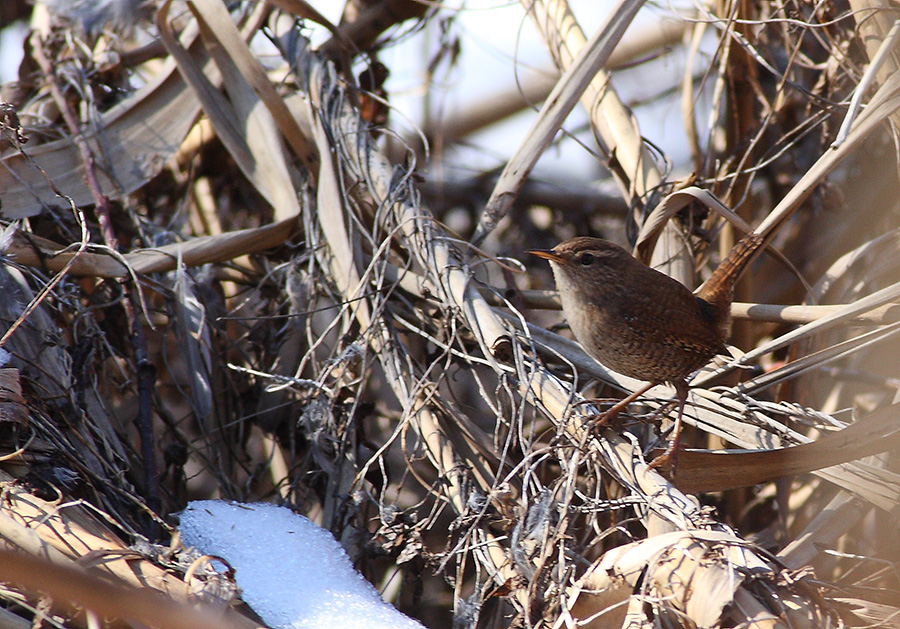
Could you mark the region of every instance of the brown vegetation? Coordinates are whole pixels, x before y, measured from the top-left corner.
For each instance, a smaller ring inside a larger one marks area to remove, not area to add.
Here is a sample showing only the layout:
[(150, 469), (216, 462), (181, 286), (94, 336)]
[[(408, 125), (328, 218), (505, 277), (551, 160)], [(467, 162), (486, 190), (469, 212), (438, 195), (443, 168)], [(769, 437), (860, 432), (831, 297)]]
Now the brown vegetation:
[[(524, 1), (522, 16), (540, 31), (561, 78), (526, 82), (513, 91), (459, 96), (466, 107), (448, 121), (427, 110), (420, 135), (399, 132), (379, 51), (429, 31), (443, 36), (429, 70), (457, 62), (450, 10), (414, 0), (348, 0), (340, 23), (331, 25), (305, 0), (233, 3), (165, 0), (117, 16), (135, 32), (153, 34), (139, 45), (109, 25), (34, 12), (18, 80), (0, 93), (0, 217), (4, 221), (0, 345), (12, 355), (0, 373), (0, 626), (85, 626), (97, 619), (162, 626), (255, 626), (229, 581), (179, 545), (175, 515), (191, 498), (284, 502), (333, 532), (363, 572), (400, 609), (432, 627), (720, 626), (791, 627), (900, 625), (900, 534), (894, 523), (900, 504), (897, 311), (900, 294), (900, 203), (895, 126), (900, 92), (893, 9), (879, 3), (716, 2), (683, 12), (655, 7), (663, 25), (622, 35), (641, 3), (622, 1), (589, 40), (564, 3)], [(612, 238), (693, 289), (750, 228), (770, 244), (739, 288), (731, 339), (736, 359), (711, 366), (692, 379), (677, 474), (672, 480), (646, 467), (672, 421), (672, 391), (655, 387), (601, 431), (586, 422), (608, 399), (642, 386), (591, 361), (562, 329), (548, 268), (522, 253), (579, 234)], [(691, 163), (674, 171), (641, 135), (640, 120), (617, 95), (618, 83), (641, 76), (641, 65), (676, 49), (688, 62), (659, 94), (679, 91)], [(433, 176), (477, 130), (543, 101), (520, 145), (503, 154), (504, 168), (450, 181)], [(595, 160), (608, 188), (526, 179), (550, 145), (574, 140), (559, 130), (579, 106), (591, 121), (582, 159)], [(30, 14), (25, 2), (4, 0), (0, 27)], [(279, 54), (259, 54), (267, 37)]]

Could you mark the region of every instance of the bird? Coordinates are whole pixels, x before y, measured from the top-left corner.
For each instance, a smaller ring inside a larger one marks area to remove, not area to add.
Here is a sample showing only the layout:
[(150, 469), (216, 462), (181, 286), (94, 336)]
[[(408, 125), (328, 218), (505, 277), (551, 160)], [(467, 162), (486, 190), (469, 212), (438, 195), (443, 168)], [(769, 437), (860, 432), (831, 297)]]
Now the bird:
[(548, 260), (551, 266), (566, 319), (576, 339), (588, 355), (614, 371), (649, 384), (626, 397), (600, 416), (598, 423), (602, 425), (652, 387), (669, 382), (675, 387), (678, 410), (672, 437), (664, 453), (649, 464), (651, 468), (666, 466), (677, 455), (683, 413), (688, 393), (688, 377), (718, 355), (730, 355), (725, 343), (730, 330), (730, 310), (736, 281), (763, 244), (762, 235), (751, 232), (736, 245), (696, 294), (676, 280), (643, 264), (620, 246), (601, 238), (577, 237), (562, 242), (551, 249), (534, 249), (526, 252)]

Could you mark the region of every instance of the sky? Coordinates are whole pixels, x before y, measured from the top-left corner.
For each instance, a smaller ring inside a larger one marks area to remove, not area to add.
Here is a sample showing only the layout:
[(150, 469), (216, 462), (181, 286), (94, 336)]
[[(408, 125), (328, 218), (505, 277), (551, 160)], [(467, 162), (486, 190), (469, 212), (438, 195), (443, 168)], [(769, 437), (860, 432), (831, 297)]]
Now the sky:
[[(475, 0), (465, 3), (466, 9), (456, 12), (454, 28), (462, 43), (458, 66), (445, 80), (446, 91), (433, 90), (433, 100), (448, 118), (464, 110), (467, 102), (481, 100), (486, 95), (515, 87), (516, 76), (527, 78), (530, 69), (543, 70), (552, 67), (552, 61), (541, 38), (519, 2), (499, 2), (495, 0)], [(430, 38), (419, 36), (411, 41), (383, 52), (380, 59), (393, 71), (388, 87), (394, 105), (416, 120), (422, 112), (422, 93), (423, 59), (429, 56), (423, 45), (434, 51), (438, 34), (433, 33)], [(456, 161), (459, 169), (469, 168), (474, 172), (501, 166), (529, 128), (536, 113), (525, 112), (471, 138), (476, 147), (458, 152)], [(644, 136), (663, 148), (676, 163), (685, 163), (688, 155), (677, 93), (663, 103), (635, 109)], [(614, 74), (613, 83), (623, 100), (628, 102), (641, 101), (682, 76), (683, 61), (679, 55), (670, 55), (653, 63)], [(551, 149), (542, 159), (536, 171), (589, 181), (600, 173), (595, 157), (574, 143), (568, 141), (561, 150)], [(613, 3), (608, 0), (598, 1), (575, 0), (569, 4), (588, 37), (599, 27)], [(631, 33), (662, 18), (662, 12), (651, 8), (642, 10), (630, 28)], [(564, 127), (571, 130), (585, 126), (587, 117), (582, 107), (578, 105)], [(590, 132), (577, 134), (591, 148), (595, 147)]]
[(16, 79), (18, 67), (23, 55), (23, 40), (27, 33), (27, 25), (20, 21), (1, 31), (0, 32), (0, 84), (8, 82)]

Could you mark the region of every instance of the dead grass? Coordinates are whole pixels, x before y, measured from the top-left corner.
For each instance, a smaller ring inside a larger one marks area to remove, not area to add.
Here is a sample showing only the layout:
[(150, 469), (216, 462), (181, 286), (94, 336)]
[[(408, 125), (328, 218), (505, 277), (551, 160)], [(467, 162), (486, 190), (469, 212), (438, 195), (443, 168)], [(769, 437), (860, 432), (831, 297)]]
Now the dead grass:
[[(527, 4), (563, 79), (502, 172), (475, 173), (470, 181), (434, 181), (430, 165), (454, 159), (453, 146), (525, 105), (499, 86), (494, 108), (467, 94), (454, 121), (429, 120), (426, 140), (402, 137), (373, 55), (428, 28), (451, 41), (455, 31), (438, 8), (406, 0), (348, 4), (340, 25), (326, 25), (306, 2), (244, 3), (231, 13), (217, 0), (148, 4), (152, 42), (140, 49), (109, 31), (88, 35), (65, 20), (35, 21), (18, 83), (2, 88), (0, 196), (5, 263), (0, 270), (2, 342), (12, 358), (0, 372), (0, 576), (4, 626), (82, 626), (119, 617), (159, 626), (255, 626), (229, 582), (179, 545), (174, 514), (191, 499), (268, 500), (288, 504), (333, 532), (362, 570), (400, 609), (434, 627), (783, 626), (896, 626), (900, 603), (898, 578), (897, 341), (900, 280), (895, 116), (900, 88), (895, 60), (877, 51), (895, 16), (878, 5), (732, 4), (681, 12), (656, 7), (670, 22), (615, 46), (629, 19), (627, 3), (590, 39), (561, 5)], [(560, 328), (548, 270), (522, 253), (578, 233), (628, 240), (640, 257), (695, 286), (748, 228), (765, 235), (771, 248), (740, 284), (733, 337), (737, 357), (695, 377), (686, 419), (691, 427), (674, 482), (644, 464), (661, 441), (672, 392), (655, 388), (614, 427), (590, 431), (584, 397), (617, 396), (641, 385), (591, 362)], [(673, 47), (697, 62), (658, 92), (680, 91), (693, 171), (674, 174), (648, 143), (615, 87), (641, 71), (597, 72), (615, 49), (614, 64), (640, 63)], [(524, 187), (535, 161), (554, 141), (571, 108), (589, 112), (592, 152), (619, 196), (587, 186)], [(851, 128), (833, 145), (854, 89), (869, 78)], [(313, 50), (297, 23), (331, 34)], [(253, 37), (274, 42), (278, 56), (262, 58)], [(522, 88), (533, 99), (547, 96), (547, 80)], [(452, 46), (439, 51), (432, 70), (454, 62)], [(38, 587), (29, 570), (49, 575)]]

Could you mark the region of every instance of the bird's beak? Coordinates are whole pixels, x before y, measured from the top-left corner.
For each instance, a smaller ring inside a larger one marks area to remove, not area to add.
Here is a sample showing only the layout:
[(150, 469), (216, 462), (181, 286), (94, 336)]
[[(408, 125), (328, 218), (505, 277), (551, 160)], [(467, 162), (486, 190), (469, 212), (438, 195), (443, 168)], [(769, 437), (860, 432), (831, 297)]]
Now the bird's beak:
[(535, 250), (529, 250), (525, 252), (551, 261), (558, 262), (562, 262), (562, 258), (555, 252), (551, 249), (539, 249)]

